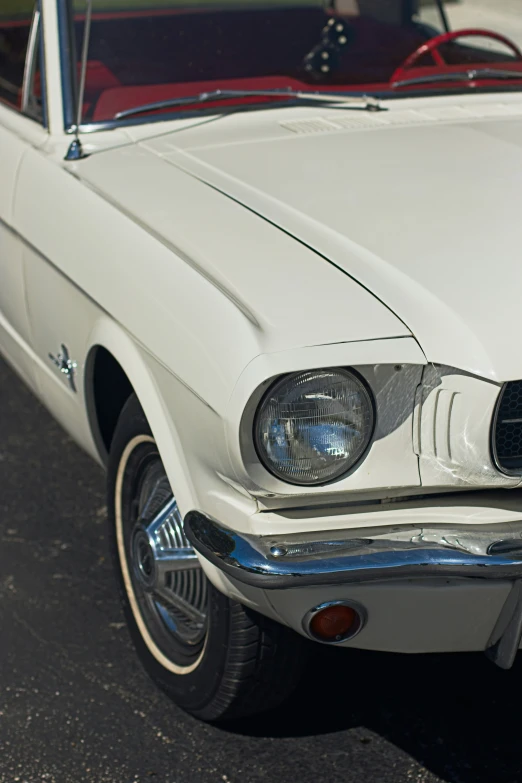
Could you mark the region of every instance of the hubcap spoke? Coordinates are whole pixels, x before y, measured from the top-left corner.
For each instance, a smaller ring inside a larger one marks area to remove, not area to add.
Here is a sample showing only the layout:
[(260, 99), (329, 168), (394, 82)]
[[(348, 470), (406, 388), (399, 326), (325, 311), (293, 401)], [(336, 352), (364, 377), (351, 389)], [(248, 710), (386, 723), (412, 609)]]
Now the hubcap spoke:
[(206, 619), (206, 615), (202, 612), (198, 610), (188, 602), (172, 591), (164, 587), (159, 587), (154, 590), (154, 595), (160, 604), (167, 609), (174, 609), (183, 614), (191, 620), (195, 622), (202, 627)]
[(156, 582), (163, 586), (169, 573), (193, 569), (198, 569), (199, 561), (194, 550), (188, 543), (183, 531), (183, 523), (176, 500), (173, 496), (160, 510), (153, 519), (144, 526), (145, 532), (148, 537), (156, 571)]
[(159, 548), (156, 550), (155, 563), (158, 574), (158, 580), (165, 580), (169, 573), (179, 571), (183, 571), (200, 568), (199, 561), (192, 546), (183, 548), (163, 549)]
[(159, 511), (152, 520), (146, 521), (146, 509), (150, 508), (152, 497), (146, 504), (141, 515), (141, 521), (148, 535), (153, 538), (159, 535), (165, 524), (174, 520), (177, 524), (182, 524), (181, 516), (175, 498), (171, 497)]
[(132, 535), (130, 545), (134, 578), (141, 589), (149, 596), (149, 600), (155, 608), (153, 615), (171, 633), (190, 646), (201, 640), (206, 628), (206, 610), (207, 594), (206, 581), (196, 554), (185, 536), (182, 517), (162, 465), (155, 463), (143, 480), (137, 520)]
[(165, 483), (165, 477), (161, 477), (156, 480), (144, 505), (142, 509), (140, 514), (141, 518), (146, 519), (149, 517), (149, 512), (157, 496), (159, 490), (163, 487)]

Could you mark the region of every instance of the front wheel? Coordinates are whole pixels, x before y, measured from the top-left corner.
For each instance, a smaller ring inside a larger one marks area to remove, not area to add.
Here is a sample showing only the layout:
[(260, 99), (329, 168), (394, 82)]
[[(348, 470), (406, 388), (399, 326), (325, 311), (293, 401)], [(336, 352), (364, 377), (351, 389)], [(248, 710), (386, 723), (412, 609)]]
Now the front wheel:
[(137, 398), (133, 394), (123, 408), (111, 446), (108, 475), (108, 504), (114, 559), (127, 623), (138, 654), (151, 677), (180, 706), (197, 717), (207, 720), (229, 719), (276, 707), (295, 688), (305, 662), (308, 643), (293, 631), (227, 598), (213, 587), (204, 574), (183, 530), (183, 521), (152, 434)]

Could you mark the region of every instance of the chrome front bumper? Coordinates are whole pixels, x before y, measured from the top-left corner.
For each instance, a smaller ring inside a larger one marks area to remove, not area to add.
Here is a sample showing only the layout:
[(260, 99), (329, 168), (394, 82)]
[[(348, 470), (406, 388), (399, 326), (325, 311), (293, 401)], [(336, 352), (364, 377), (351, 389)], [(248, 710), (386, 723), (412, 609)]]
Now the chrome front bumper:
[(522, 578), (522, 522), (496, 526), (488, 531), (482, 526), (462, 525), (459, 529), (434, 526), (428, 529), (411, 525), (381, 528), (261, 537), (237, 533), (195, 510), (186, 515), (184, 522), (185, 531), (191, 544), (200, 554), (227, 574), (241, 582), (264, 589), (284, 589), (304, 586), (363, 582), (404, 578), (434, 577), (438, 576), (511, 580)]
[(341, 585), (379, 581), (441, 577), (456, 579), (494, 579), (512, 582), (513, 586), (491, 636), (487, 651), (488, 656), (504, 669), (512, 665), (522, 637), (522, 522), (501, 524), (488, 529), (475, 525), (454, 526), (450, 529), (442, 525), (423, 528), (411, 525), (276, 536), (254, 536), (235, 532), (197, 511), (190, 511), (184, 519), (185, 532), (194, 549), (228, 576), (242, 583), (265, 590), (282, 589), (336, 584)]

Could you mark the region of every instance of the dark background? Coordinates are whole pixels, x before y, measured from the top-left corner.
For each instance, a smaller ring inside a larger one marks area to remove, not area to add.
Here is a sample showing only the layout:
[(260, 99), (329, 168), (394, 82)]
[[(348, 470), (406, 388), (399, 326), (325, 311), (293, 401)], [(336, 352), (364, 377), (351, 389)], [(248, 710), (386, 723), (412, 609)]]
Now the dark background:
[(6, 366), (0, 360), (0, 783), (47, 781), (51, 783), (133, 783), (139, 781), (222, 783), (315, 783), (319, 781), (355, 783), (517, 783), (522, 780), (522, 661), (508, 674), (495, 669), (481, 654), (411, 657), (320, 648), (297, 694), (281, 709), (258, 717), (218, 727), (202, 724), (181, 711), (150, 683), (134, 654), (124, 626), (108, 556), (103, 473), (70, 440)]

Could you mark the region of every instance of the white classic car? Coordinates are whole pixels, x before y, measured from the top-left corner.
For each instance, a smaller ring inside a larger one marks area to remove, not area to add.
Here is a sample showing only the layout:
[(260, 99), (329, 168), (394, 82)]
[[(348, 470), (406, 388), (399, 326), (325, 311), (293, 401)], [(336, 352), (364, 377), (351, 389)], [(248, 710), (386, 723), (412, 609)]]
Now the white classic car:
[(520, 290), (522, 286), (522, 55), (517, 44), (493, 29), (451, 29), (451, 10), (440, 0), (221, 0), (0, 0), (0, 345), (2, 353), (76, 441), (107, 469), (109, 522), (126, 617), (139, 655), (150, 674), (183, 708), (204, 719), (228, 718), (275, 706), (298, 682), (311, 642), (410, 653), (484, 650), (500, 667), (512, 666), (522, 635), (522, 373)]

